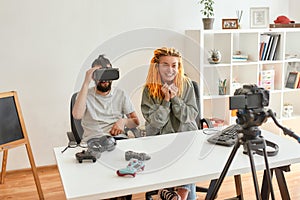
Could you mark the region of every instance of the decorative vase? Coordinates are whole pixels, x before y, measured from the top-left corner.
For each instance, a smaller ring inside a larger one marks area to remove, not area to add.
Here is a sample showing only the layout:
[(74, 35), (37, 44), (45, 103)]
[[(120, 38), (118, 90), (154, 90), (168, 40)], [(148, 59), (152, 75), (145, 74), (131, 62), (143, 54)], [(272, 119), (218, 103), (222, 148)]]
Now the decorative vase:
[(209, 51), (210, 55), (210, 57), (208, 59), (209, 63), (212, 64), (217, 64), (221, 62), (221, 53), (220, 51), (216, 49), (213, 49)]
[(204, 30), (208, 30), (213, 29), (214, 18), (202, 18), (203, 26)]

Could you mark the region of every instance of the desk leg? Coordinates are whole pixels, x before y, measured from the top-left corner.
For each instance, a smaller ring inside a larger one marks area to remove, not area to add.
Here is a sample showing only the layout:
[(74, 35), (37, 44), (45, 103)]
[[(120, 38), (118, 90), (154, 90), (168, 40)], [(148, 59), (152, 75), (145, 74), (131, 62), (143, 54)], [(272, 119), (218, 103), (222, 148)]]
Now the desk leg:
[(239, 200), (243, 200), (244, 199), (243, 194), (242, 186), (241, 175), (235, 175), (234, 178), (235, 182), (236, 192), (237, 197)]
[[(235, 184), (237, 197), (239, 200), (243, 200), (244, 199), (243, 195), (242, 186), (241, 175), (236, 175), (234, 176), (235, 182)], [(211, 199), (211, 195), (215, 185), (218, 179), (213, 179), (215, 180), (211, 180), (208, 190), (206, 195), (205, 200), (209, 200)]]
[[(282, 166), (284, 167), (280, 167), (272, 169), (271, 170), (271, 176), (273, 176), (273, 171), (275, 171), (277, 181), (280, 191), (282, 200), (290, 200), (290, 196), (288, 190), (287, 184), (284, 176), (283, 171), (287, 172), (290, 171), (290, 166)], [(262, 199), (269, 199), (270, 190), (269, 190), (267, 181), (266, 172), (264, 171), (262, 187), (261, 194), (262, 195)]]
[(280, 190), (281, 196), (283, 200), (290, 200), (290, 197), (287, 185), (284, 174), (283, 175), (283, 171), (288, 172), (290, 171), (290, 166), (285, 166), (283, 167), (275, 168), (275, 172), (278, 184)]

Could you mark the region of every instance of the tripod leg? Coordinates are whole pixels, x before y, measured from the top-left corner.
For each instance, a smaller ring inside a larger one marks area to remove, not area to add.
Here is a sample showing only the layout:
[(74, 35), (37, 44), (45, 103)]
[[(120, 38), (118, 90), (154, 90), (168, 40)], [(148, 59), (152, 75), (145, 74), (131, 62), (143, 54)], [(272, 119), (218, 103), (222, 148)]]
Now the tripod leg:
[[(269, 195), (270, 193), (269, 189), (271, 188), (268, 187), (268, 183), (267, 179), (268, 179), (266, 170), (264, 170), (263, 179), (261, 190), (261, 193), (262, 199), (269, 199)], [(273, 177), (273, 169), (271, 169), (271, 177)]]
[(265, 159), (266, 173), (268, 182), (268, 186), (270, 187), (268, 187), (271, 193), (271, 198), (274, 200), (275, 198), (274, 192), (272, 184), (272, 177), (271, 172), (269, 166), (267, 155), (266, 146), (265, 140), (263, 140), (265, 147), (263, 149), (264, 161)]
[(249, 157), (250, 161), (251, 168), (253, 180), (254, 185), (256, 194), (256, 199), (258, 200), (262, 200), (261, 197), (259, 190), (257, 178), (255, 165), (254, 164), (252, 151), (251, 146), (251, 141), (247, 141), (245, 144), (247, 149), (247, 153)]
[(232, 162), (235, 155), (237, 151), (240, 146), (240, 141), (239, 143), (238, 139), (229, 157), (221, 174), (217, 181), (213, 190), (211, 194), (211, 196), (206, 197), (206, 199), (213, 200), (215, 199), (217, 194), (224, 179)]
[(257, 199), (261, 200), (262, 198), (262, 197), (259, 192), (258, 182), (257, 179), (255, 167), (252, 152), (252, 150), (257, 150), (261, 149), (263, 150), (263, 154), (265, 163), (266, 170), (265, 168), (266, 175), (265, 173), (265, 178), (267, 178), (268, 187), (268, 191), (272, 192), (271, 193), (271, 196), (273, 200), (275, 199), (275, 197), (272, 185), (271, 172), (269, 166), (267, 157), (266, 144), (265, 140), (261, 137), (254, 140), (250, 140), (245, 143), (249, 157), (251, 164), (251, 168), (253, 177), (253, 181), (255, 186), (256, 196)]

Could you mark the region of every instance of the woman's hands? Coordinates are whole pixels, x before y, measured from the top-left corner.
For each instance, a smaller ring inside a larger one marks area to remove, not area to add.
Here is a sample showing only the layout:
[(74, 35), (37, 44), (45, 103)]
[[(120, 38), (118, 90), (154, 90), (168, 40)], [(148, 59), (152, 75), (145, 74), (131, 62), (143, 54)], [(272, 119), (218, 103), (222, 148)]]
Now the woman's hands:
[(170, 99), (171, 99), (176, 96), (177, 96), (178, 90), (178, 89), (174, 83), (173, 83), (170, 85), (169, 86), (166, 82), (162, 87), (162, 89), (161, 89), (163, 93), (165, 96), (164, 100), (166, 101), (170, 101)]

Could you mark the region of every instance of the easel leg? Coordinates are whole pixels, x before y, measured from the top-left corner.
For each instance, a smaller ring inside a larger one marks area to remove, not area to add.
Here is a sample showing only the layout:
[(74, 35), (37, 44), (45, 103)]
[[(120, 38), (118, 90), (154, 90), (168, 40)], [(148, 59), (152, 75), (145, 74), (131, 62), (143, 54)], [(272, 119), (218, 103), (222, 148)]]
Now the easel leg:
[(44, 198), (40, 182), (38, 175), (38, 174), (34, 160), (33, 156), (29, 143), (28, 143), (24, 146), (26, 146), (27, 151), (31, 166), (32, 171), (36, 185), (39, 196), (39, 197), (41, 200), (44, 199)]
[(0, 184), (4, 184), (4, 181), (6, 173), (6, 169), (7, 161), (8, 151), (9, 150), (5, 149), (4, 148), (3, 153), (2, 167), (1, 171)]

